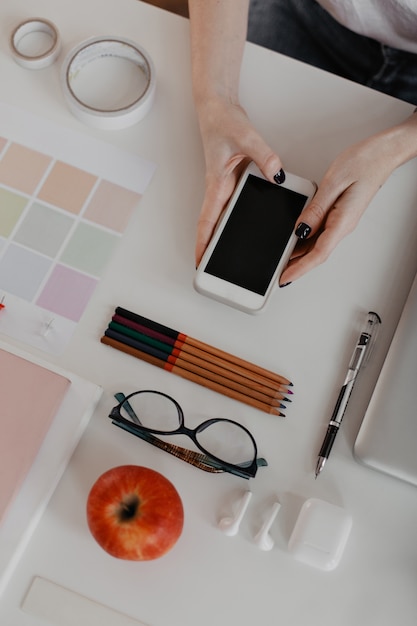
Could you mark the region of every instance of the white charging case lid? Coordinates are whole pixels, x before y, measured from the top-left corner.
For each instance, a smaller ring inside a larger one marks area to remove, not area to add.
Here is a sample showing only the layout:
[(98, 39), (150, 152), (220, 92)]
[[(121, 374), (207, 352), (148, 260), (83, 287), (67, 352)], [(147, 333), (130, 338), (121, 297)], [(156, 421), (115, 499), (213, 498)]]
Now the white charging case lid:
[(298, 560), (320, 569), (329, 571), (335, 569), (339, 563), (346, 545), (352, 525), (352, 518), (343, 508), (316, 498), (310, 498), (304, 502), (289, 540), (288, 547), (290, 552)]

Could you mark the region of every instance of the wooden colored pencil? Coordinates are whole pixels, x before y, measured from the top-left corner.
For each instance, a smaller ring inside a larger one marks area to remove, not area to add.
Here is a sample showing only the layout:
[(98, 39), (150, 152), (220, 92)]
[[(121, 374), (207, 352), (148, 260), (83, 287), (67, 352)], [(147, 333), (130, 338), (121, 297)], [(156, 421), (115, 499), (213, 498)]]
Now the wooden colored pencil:
[[(183, 365), (184, 368), (191, 369), (191, 365), (210, 371), (214, 374), (239, 384), (244, 388), (250, 389), (255, 392), (271, 398), (289, 401), (285, 395), (286, 387), (280, 384), (274, 388), (266, 386), (227, 369), (227, 362), (221, 361), (221, 366), (203, 358), (202, 359), (200, 353), (196, 356), (190, 353), (185, 352), (175, 347), (175, 343), (169, 337), (170, 344), (155, 338), (155, 333), (150, 336), (136, 330), (136, 326), (146, 331), (146, 329), (129, 320), (125, 320), (119, 316), (113, 316), (117, 321), (110, 322), (108, 328), (156, 348), (165, 352), (179, 361), (180, 359), (188, 362), (190, 365)], [(263, 399), (260, 394), (259, 399)], [(266, 402), (268, 398), (264, 398)]]
[(105, 334), (101, 339), (102, 343), (110, 346), (172, 373), (229, 397), (242, 402), (269, 414), (281, 416), (285, 416), (278, 408), (267, 403), (258, 400), (252, 397), (220, 384), (189, 370), (176, 365), (143, 351), (133, 347), (127, 343), (115, 339)]
[(167, 353), (157, 347), (148, 344), (136, 338), (117, 331), (112, 328), (108, 328), (105, 332), (105, 336), (125, 344), (133, 348), (157, 358), (172, 367), (178, 367), (200, 377), (208, 380), (223, 387), (230, 389), (266, 404), (279, 408), (286, 408), (280, 398), (275, 398), (269, 397), (250, 388), (206, 369), (183, 359)]
[(183, 358), (190, 360), (194, 357), (214, 366), (221, 367), (227, 371), (229, 377), (235, 375), (241, 378), (246, 379), (251, 386), (257, 383), (263, 387), (267, 395), (275, 395), (277, 389), (281, 389), (288, 394), (293, 394), (286, 383), (278, 383), (263, 376), (222, 358), (196, 348), (170, 336), (161, 333), (115, 313), (112, 317), (112, 321), (132, 329), (156, 341), (160, 341), (169, 346), (181, 352)]
[(127, 310), (121, 307), (116, 307), (115, 314), (124, 318), (132, 321), (155, 332), (170, 338), (176, 342), (176, 347), (191, 353), (196, 351), (205, 353), (228, 363), (228, 368), (240, 373), (249, 378), (259, 374), (263, 379), (263, 383), (268, 386), (273, 385), (280, 384), (292, 386), (291, 381), (284, 377), (250, 362), (179, 332), (140, 315)]

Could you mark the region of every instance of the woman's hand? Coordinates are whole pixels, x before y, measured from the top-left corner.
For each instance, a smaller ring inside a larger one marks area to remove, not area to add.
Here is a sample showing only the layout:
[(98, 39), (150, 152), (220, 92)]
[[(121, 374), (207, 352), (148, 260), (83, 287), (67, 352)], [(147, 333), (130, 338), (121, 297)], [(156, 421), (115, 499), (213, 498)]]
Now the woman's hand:
[(282, 182), (285, 175), (282, 170), (281, 159), (276, 155), (251, 124), (246, 113), (239, 104), (234, 104), (221, 97), (217, 97), (199, 106), (198, 110), (201, 134), (203, 142), (206, 165), (206, 191), (198, 223), (195, 254), (197, 266), (211, 238), (219, 218), (234, 190), (240, 175), (247, 164), (253, 160), (268, 180), (277, 183)]
[(296, 232), (300, 239), (289, 264), (280, 277), (280, 285), (285, 285), (299, 278), (326, 260), (341, 240), (355, 229), (361, 217), (374, 196), (395, 168), (402, 162), (398, 127), (362, 141), (343, 151), (329, 167), (313, 199), (303, 212), (296, 226)]

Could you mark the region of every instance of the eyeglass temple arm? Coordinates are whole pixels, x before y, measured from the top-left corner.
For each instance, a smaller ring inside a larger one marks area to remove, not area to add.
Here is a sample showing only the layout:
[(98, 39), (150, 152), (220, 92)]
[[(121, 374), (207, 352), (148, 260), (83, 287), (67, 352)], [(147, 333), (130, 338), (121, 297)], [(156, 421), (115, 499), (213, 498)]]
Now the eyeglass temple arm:
[(215, 462), (210, 459), (206, 459), (205, 455), (168, 443), (162, 441), (150, 433), (137, 430), (133, 423), (132, 425), (120, 420), (124, 418), (113, 417), (112, 423), (126, 431), (142, 439), (160, 449), (188, 463), (205, 471), (215, 473), (225, 472), (222, 468), (216, 466)]
[(114, 394), (115, 399), (121, 404), (123, 402), (125, 403), (125, 407), (126, 411), (133, 421), (141, 426), (141, 422), (131, 405), (128, 401), (125, 401), (126, 397), (123, 393), (119, 392)]

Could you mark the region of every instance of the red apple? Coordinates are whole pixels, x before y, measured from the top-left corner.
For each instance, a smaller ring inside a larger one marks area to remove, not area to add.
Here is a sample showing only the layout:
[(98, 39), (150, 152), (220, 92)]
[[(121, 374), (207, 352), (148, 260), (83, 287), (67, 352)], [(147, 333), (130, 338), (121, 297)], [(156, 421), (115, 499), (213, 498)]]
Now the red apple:
[(160, 473), (146, 467), (126, 465), (110, 469), (99, 477), (91, 489), (87, 502), (87, 519), (89, 528), (93, 536), (101, 547), (114, 557), (131, 560), (149, 560), (159, 558), (172, 548), (181, 534), (183, 526), (184, 516), (181, 498), (172, 483)]

